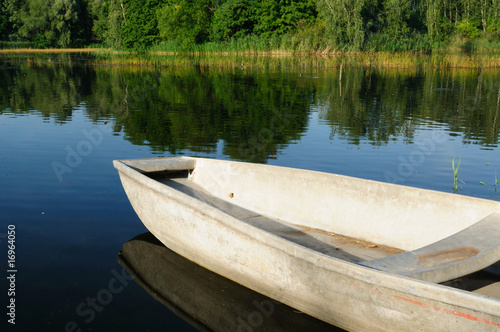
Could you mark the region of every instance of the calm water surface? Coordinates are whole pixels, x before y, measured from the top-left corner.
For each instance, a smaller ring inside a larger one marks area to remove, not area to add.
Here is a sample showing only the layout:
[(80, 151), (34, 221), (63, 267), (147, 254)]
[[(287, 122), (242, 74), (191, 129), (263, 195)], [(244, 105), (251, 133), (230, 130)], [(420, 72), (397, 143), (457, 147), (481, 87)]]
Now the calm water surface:
[[(15, 269), (15, 295), (7, 295), (11, 283), (2, 282), (2, 326), (13, 326), (6, 322), (10, 298), (15, 299), (15, 331), (50, 331), (65, 330), (194, 331), (202, 327), (180, 310), (151, 295), (128, 275), (118, 260), (118, 254), (125, 243), (146, 230), (130, 206), (111, 160), (181, 155), (237, 160), (317, 170), (500, 201), (497, 179), (500, 175), (499, 123), (500, 111), (500, 72), (484, 70), (430, 71), (426, 72), (361, 68), (345, 68), (340, 82), (337, 69), (327, 71), (249, 68), (210, 69), (197, 66), (144, 68), (120, 66), (89, 66), (80, 58), (60, 62), (58, 57), (27, 61), (5, 56), (0, 58), (0, 242), (3, 274), (9, 276), (8, 270)], [(320, 322), (306, 319), (294, 324), (299, 314), (276, 303), (276, 315), (256, 315), (255, 301), (266, 301), (264, 296), (239, 289), (226, 293), (247, 295), (234, 298), (213, 298), (214, 313), (239, 326), (246, 324), (257, 330), (269, 323), (287, 330), (313, 326), (326, 329)], [(198, 292), (209, 298), (221, 287), (233, 287), (200, 272), (192, 272), (199, 280)], [(15, 227), (15, 267), (8, 267), (8, 226)], [(461, 161), (455, 191), (452, 166), (452, 158)], [(225, 305), (242, 311), (217, 311)], [(174, 290), (189, 286), (172, 284)], [(263, 319), (249, 321), (249, 316)]]

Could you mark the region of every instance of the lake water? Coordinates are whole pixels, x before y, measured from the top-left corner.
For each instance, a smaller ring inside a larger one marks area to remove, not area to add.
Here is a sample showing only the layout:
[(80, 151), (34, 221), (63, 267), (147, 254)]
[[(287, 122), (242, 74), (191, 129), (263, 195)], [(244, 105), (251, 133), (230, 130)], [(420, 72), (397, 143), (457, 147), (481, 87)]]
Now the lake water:
[[(181, 304), (168, 305), (151, 295), (128, 275), (118, 260), (118, 254), (126, 242), (147, 231), (131, 208), (112, 163), (113, 159), (124, 159), (182, 155), (236, 160), (317, 170), (500, 201), (497, 179), (500, 175), (499, 123), (500, 117), (500, 70), (398, 70), (352, 67), (344, 68), (341, 81), (338, 69), (297, 68), (230, 65), (223, 68), (196, 66), (99, 66), (80, 55), (8, 56), (0, 56), (0, 254), (5, 277), (14, 276), (1, 284), (2, 324), (18, 331), (53, 331), (62, 330), (193, 331), (202, 328), (185, 314)], [(240, 289), (228, 293), (245, 293), (245, 297), (213, 298), (214, 308), (242, 306), (244, 311), (226, 312), (225, 318), (243, 329), (246, 325), (256, 331), (270, 323), (289, 331), (312, 326), (325, 330), (323, 323), (301, 316), (301, 323), (291, 324), (301, 314), (275, 303), (277, 315), (263, 315), (254, 302), (268, 301), (263, 296)], [(197, 292), (210, 294), (218, 287), (231, 287), (200, 272), (192, 272), (200, 278)], [(15, 257), (8, 258), (9, 239), (15, 241)], [(453, 157), (459, 166), (455, 185), (452, 164)], [(15, 315), (15, 326), (6, 322), (13, 311)], [(7, 236), (10, 229), (15, 231), (15, 238)], [(15, 309), (7, 308), (14, 299)]]

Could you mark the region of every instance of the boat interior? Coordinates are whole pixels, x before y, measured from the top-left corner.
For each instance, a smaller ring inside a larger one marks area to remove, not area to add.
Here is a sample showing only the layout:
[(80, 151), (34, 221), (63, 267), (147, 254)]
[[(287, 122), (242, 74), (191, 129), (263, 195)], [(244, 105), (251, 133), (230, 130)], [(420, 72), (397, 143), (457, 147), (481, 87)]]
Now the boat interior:
[(164, 184), (220, 210), (240, 220), (287, 240), (294, 242), (317, 252), (330, 256), (355, 263), (377, 259), (403, 253), (404, 251), (396, 248), (372, 243), (322, 230), (289, 223), (279, 220), (261, 215), (257, 213), (238, 206), (213, 195), (192, 181), (188, 177), (188, 171), (178, 171), (176, 172), (159, 172), (147, 174), (148, 176)]
[[(402, 261), (415, 259), (407, 251), (385, 245), (369, 242), (323, 230), (296, 225), (262, 215), (233, 204), (229, 201), (216, 197), (189, 179), (190, 170), (183, 170), (179, 171), (167, 171), (153, 172), (146, 174), (151, 178), (185, 194), (197, 199), (238, 219), (260, 229), (319, 253), (339, 259), (394, 273), (405, 274), (400, 271), (392, 271), (390, 264), (379, 264), (388, 258), (398, 264)], [(457, 288), (495, 297), (500, 299), (500, 261), (486, 268), (459, 276), (449, 275), (442, 280), (434, 281), (431, 276), (428, 281), (437, 282)], [(420, 257), (425, 258), (423, 268), (439, 268), (449, 263), (458, 262), (476, 255), (477, 251), (466, 245), (459, 246), (460, 250), (454, 252), (442, 250), (442, 254), (437, 260), (432, 250), (441, 249), (443, 245), (435, 245), (423, 250)], [(487, 231), (492, 225), (488, 224), (483, 228), (472, 229), (444, 240), (444, 246), (457, 240), (462, 242), (475, 233)], [(495, 226), (499, 221), (497, 217), (492, 222)], [(426, 276), (418, 278), (426, 281)], [(422, 263), (416, 269), (422, 269)]]

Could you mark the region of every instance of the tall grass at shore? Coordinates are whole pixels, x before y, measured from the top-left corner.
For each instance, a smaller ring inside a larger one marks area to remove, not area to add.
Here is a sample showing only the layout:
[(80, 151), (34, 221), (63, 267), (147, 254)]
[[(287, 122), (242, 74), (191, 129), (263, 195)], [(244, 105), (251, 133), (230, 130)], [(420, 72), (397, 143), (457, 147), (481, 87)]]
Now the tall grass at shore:
[(415, 33), (410, 38), (394, 38), (384, 34), (371, 34), (367, 39), (362, 49), (354, 49), (348, 45), (337, 45), (326, 39), (318, 32), (312, 30), (286, 34), (278, 36), (263, 36), (249, 35), (220, 42), (207, 42), (195, 45), (188, 50), (180, 48), (175, 42), (165, 41), (151, 47), (149, 52), (176, 53), (197, 53), (201, 54), (214, 53), (229, 53), (258, 55), (265, 54), (311, 55), (333, 55), (341, 53), (377, 52), (388, 53), (430, 53), (434, 51), (456, 52), (463, 51), (468, 53), (475, 52), (500, 52), (500, 40), (493, 38), (468, 39), (463, 37), (457, 36), (447, 43), (433, 45), (428, 35)]
[(179, 52), (201, 54), (220, 53), (245, 54), (253, 55), (272, 54), (285, 54), (289, 55), (296, 54), (320, 54), (333, 53), (333, 48), (327, 42), (320, 38), (314, 38), (314, 35), (298, 34), (288, 34), (280, 36), (271, 36), (267, 37), (263, 36), (250, 35), (222, 42), (208, 42), (201, 44), (194, 45), (188, 52), (179, 48), (174, 42), (162, 42), (150, 48), (149, 52), (166, 53), (177, 53)]
[(295, 43), (296, 49), (307, 48), (297, 39), (286, 40), (278, 38), (248, 38), (226, 43), (223, 49), (219, 43), (209, 43), (198, 46), (195, 51), (187, 53), (180, 53), (175, 43), (167, 43), (158, 45), (149, 52), (138, 52), (118, 51), (104, 48), (94, 49), (48, 49), (40, 50), (26, 49), (0, 50), (0, 54), (5, 53), (15, 54), (19, 61), (25, 61), (31, 63), (42, 63), (51, 62), (56, 63), (78, 61), (76, 56), (61, 57), (65, 54), (78, 53), (87, 65), (134, 66), (145, 67), (168, 67), (191, 66), (207, 67), (208, 66), (244, 69), (255, 68), (277, 69), (281, 68), (322, 69), (355, 66), (391, 68), (439, 69), (456, 68), (500, 68), (500, 52), (493, 52), (435, 51), (431, 53), (423, 52), (334, 52), (318, 47), (316, 52), (307, 53), (303, 52), (292, 53), (288, 51), (287, 43)]
[(445, 47), (432, 51), (431, 42), (425, 35), (416, 35), (407, 40), (395, 40), (385, 35), (379, 34), (371, 36), (364, 51), (354, 51), (347, 47), (332, 44), (313, 31), (309, 33), (298, 33), (267, 37), (251, 35), (223, 42), (209, 42), (195, 46), (188, 52), (182, 52), (174, 42), (164, 42), (151, 48), (150, 52), (156, 54), (188, 54), (192, 56), (229, 55), (263, 56), (268, 57), (283, 56), (297, 56), (301, 57), (310, 56), (331, 59), (327, 63), (333, 62), (335, 66), (344, 65), (356, 65), (407, 68), (411, 67), (426, 68), (475, 68), (479, 67), (492, 68), (500, 68), (500, 47), (500, 43), (484, 39), (477, 39), (473, 41), (462, 38), (457, 38)]

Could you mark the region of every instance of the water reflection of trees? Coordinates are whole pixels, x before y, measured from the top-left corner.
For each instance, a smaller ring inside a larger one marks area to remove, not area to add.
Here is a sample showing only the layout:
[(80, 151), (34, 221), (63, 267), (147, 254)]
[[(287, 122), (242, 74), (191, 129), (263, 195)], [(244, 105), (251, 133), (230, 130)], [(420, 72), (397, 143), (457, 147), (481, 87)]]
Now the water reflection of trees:
[(321, 117), (331, 124), (333, 133), (355, 144), (362, 140), (367, 140), (373, 144), (383, 144), (395, 137), (403, 137), (411, 142), (415, 131), (422, 123), (435, 123), (447, 125), (451, 132), (463, 133), (464, 142), (478, 141), (482, 144), (497, 144), (499, 131), (498, 124), (500, 113), (500, 75), (498, 71), (477, 70), (429, 71), (425, 72), (413, 71), (365, 69), (359, 68), (344, 72), (341, 80), (327, 80), (318, 90), (318, 97), (322, 105)]
[(299, 137), (306, 127), (313, 89), (312, 85), (307, 89), (296, 87), (297, 81), (279, 76), (253, 76), (241, 74), (216, 74), (206, 73), (197, 68), (193, 67), (174, 70), (150, 71), (126, 71), (103, 68), (97, 70), (96, 81), (87, 100), (89, 105), (93, 105), (92, 112), (102, 112), (106, 108), (117, 120), (117, 124), (122, 126), (126, 139), (137, 145), (150, 145), (155, 151), (162, 152), (178, 153), (186, 149), (196, 152), (212, 153), (216, 151), (218, 143), (223, 141), (223, 153), (235, 159), (264, 162), (282, 146)]
[(0, 67), (0, 115), (7, 109), (11, 112), (28, 112), (35, 109), (45, 117), (52, 117), (62, 123), (69, 121), (75, 109), (84, 102), (87, 115), (94, 120), (115, 118), (115, 130), (123, 132), (127, 140), (139, 145), (148, 145), (157, 152), (181, 153), (186, 150), (213, 153), (221, 145), (225, 155), (241, 160), (264, 162), (292, 141), (299, 139), (306, 129), (310, 109), (319, 109), (320, 117), (331, 126), (333, 136), (358, 144), (363, 140), (375, 145), (381, 145), (399, 137), (411, 143), (416, 129), (430, 123), (448, 126), (450, 131), (461, 133), (465, 143), (474, 141), (487, 145), (498, 143), (498, 118), (500, 114), (500, 72), (484, 70), (426, 71), (381, 70), (370, 68), (344, 68), (341, 81), (337, 70), (318, 74), (318, 78), (286, 72), (272, 74), (265, 72), (247, 73), (243, 70), (218, 70), (192, 66), (179, 68), (152, 68), (109, 66), (69, 66), (54, 64), (23, 63)]
[(43, 117), (54, 117), (57, 122), (64, 122), (70, 120), (74, 107), (78, 106), (84, 97), (89, 94), (88, 87), (94, 81), (93, 74), (94, 72), (82, 66), (63, 67), (59, 66), (48, 66), (33, 64), (26, 64), (19, 66), (7, 66), (0, 69), (0, 114), (8, 107), (14, 112), (26, 112), (34, 109), (40, 112)]

